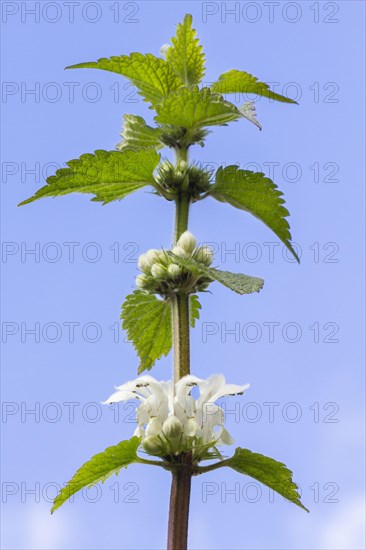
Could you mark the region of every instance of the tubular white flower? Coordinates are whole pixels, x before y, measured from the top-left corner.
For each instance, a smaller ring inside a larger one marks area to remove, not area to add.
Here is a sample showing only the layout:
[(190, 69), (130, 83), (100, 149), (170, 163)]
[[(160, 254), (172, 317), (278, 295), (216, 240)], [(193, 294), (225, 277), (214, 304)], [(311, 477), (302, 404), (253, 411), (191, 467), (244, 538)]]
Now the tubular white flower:
[[(147, 452), (156, 456), (175, 455), (191, 450), (194, 460), (199, 459), (206, 454), (209, 449), (218, 445), (231, 445), (234, 441), (224, 426), (224, 411), (215, 402), (222, 397), (242, 394), (250, 385), (240, 385), (226, 384), (225, 378), (222, 374), (212, 376), (205, 380), (189, 375), (182, 378), (175, 384), (171, 381), (158, 381), (150, 376), (142, 376), (116, 388), (116, 392), (107, 399), (104, 404), (137, 399), (141, 402), (137, 411), (137, 427), (134, 434), (142, 438), (142, 445)], [(197, 386), (200, 394), (196, 400), (191, 394), (192, 386)]]

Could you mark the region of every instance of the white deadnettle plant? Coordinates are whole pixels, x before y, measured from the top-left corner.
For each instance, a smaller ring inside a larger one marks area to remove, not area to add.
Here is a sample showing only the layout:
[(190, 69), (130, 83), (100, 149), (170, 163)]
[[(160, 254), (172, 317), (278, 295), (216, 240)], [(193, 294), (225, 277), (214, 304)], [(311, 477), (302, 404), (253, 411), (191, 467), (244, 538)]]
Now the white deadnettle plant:
[[(215, 403), (221, 397), (243, 394), (250, 384), (240, 385), (226, 384), (224, 374), (210, 376), (207, 381), (188, 374), (174, 384), (173, 381), (158, 381), (153, 377), (146, 375), (117, 387), (117, 391), (110, 396), (103, 404), (108, 404), (135, 399), (141, 402), (137, 411), (137, 420), (138, 426), (133, 434), (141, 439), (142, 445), (146, 452), (152, 455), (163, 457), (170, 455), (179, 455), (185, 452), (191, 451), (193, 460), (197, 461), (206, 456), (209, 449), (216, 446), (225, 445), (231, 445), (234, 441), (224, 426), (224, 410)], [(198, 386), (199, 394), (197, 399), (192, 396), (191, 391), (194, 386)]]
[[(73, 65), (68, 69), (99, 69), (113, 72), (126, 77), (155, 112), (153, 126), (148, 125), (143, 117), (125, 113), (121, 135), (123, 139), (114, 151), (99, 150), (72, 160), (47, 179), (47, 184), (20, 204), (26, 204), (42, 198), (73, 193), (92, 193), (94, 201), (105, 203), (117, 201), (146, 186), (175, 206), (175, 224), (172, 250), (152, 249), (139, 258), (138, 266), (141, 271), (136, 280), (137, 288), (125, 298), (121, 313), (122, 324), (139, 357), (138, 373), (152, 368), (157, 360), (174, 350), (174, 381), (160, 382), (149, 376), (143, 376), (119, 387), (106, 403), (135, 399), (139, 400), (136, 435), (95, 455), (80, 468), (55, 499), (53, 512), (75, 493), (105, 479), (133, 463), (161, 467), (171, 472), (172, 479), (168, 529), (168, 550), (186, 550), (191, 480), (195, 476), (224, 467), (254, 478), (304, 509), (292, 473), (283, 463), (241, 447), (237, 448), (233, 456), (224, 459), (215, 446), (233, 443), (225, 427), (223, 410), (216, 403), (221, 397), (243, 393), (247, 387), (227, 384), (222, 374), (203, 380), (191, 375), (190, 352), (190, 332), (200, 315), (199, 294), (215, 281), (240, 295), (258, 293), (263, 286), (263, 279), (212, 267), (213, 253), (208, 247), (198, 246), (195, 238), (188, 230), (190, 206), (210, 198), (255, 216), (271, 229), (299, 261), (292, 244), (283, 195), (274, 182), (263, 173), (240, 169), (237, 165), (220, 166), (214, 171), (189, 159), (193, 145), (203, 146), (211, 128), (246, 119), (261, 128), (251, 101), (239, 108), (222, 94), (254, 94), (287, 103), (294, 101), (271, 90), (268, 85), (246, 71), (233, 69), (222, 74), (209, 85), (203, 82), (205, 71), (205, 55), (192, 24), (192, 15), (186, 14), (169, 43), (160, 48), (161, 57), (137, 52)], [(164, 160), (159, 151), (166, 146), (175, 154), (174, 162)], [(160, 460), (143, 459), (138, 453), (140, 447)], [(212, 464), (200, 465), (206, 459), (218, 459)]]

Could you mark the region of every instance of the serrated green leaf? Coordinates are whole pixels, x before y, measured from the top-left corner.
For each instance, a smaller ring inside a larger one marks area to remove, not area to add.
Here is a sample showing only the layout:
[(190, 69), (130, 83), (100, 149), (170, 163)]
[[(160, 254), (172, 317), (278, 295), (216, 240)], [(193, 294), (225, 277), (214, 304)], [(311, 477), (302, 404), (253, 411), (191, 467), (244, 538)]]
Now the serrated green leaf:
[(174, 125), (187, 128), (217, 125), (224, 125), (230, 122), (241, 118), (243, 115), (235, 105), (225, 100), (220, 94), (212, 93), (209, 88), (205, 88), (199, 89), (196, 85), (189, 88), (183, 88), (173, 93), (159, 105), (156, 106), (157, 115), (154, 119), (159, 123)]
[[(168, 355), (172, 347), (172, 325), (171, 302), (168, 300), (162, 300), (151, 294), (138, 290), (127, 296), (122, 306), (122, 311), (121, 315), (122, 323), (122, 327), (127, 333), (128, 338), (132, 343), (140, 358), (140, 365), (138, 371), (140, 373), (146, 370), (150, 370), (156, 361), (164, 355)], [(192, 295), (190, 301), (190, 323), (193, 328), (195, 325), (195, 320), (199, 318), (199, 311), (201, 307), (197, 296)]]
[(183, 23), (177, 24), (176, 36), (171, 39), (172, 46), (168, 48), (166, 59), (172, 66), (184, 85), (188, 87), (191, 85), (200, 83), (205, 73), (205, 56), (202, 48), (196, 35), (196, 30), (192, 28), (192, 15), (186, 13)]
[(294, 503), (303, 509), (309, 511), (305, 506), (301, 503), (297, 485), (292, 481), (292, 473), (284, 464), (266, 456), (252, 452), (248, 449), (244, 449), (239, 447), (232, 458), (225, 460), (223, 465), (231, 467), (238, 472), (249, 476), (257, 480), (275, 491), (289, 501)]
[(237, 293), (242, 295), (260, 291), (262, 288), (264, 283), (263, 279), (242, 274), (219, 270), (214, 268), (204, 266), (203, 264), (191, 259), (179, 257), (172, 253), (168, 253), (173, 257), (175, 262), (195, 273), (199, 275), (203, 275), (222, 284)]
[(122, 328), (126, 330), (128, 338), (132, 343), (139, 356), (140, 360), (139, 373), (151, 369), (156, 360), (169, 353), (172, 346), (172, 337), (171, 304), (169, 300), (162, 300), (151, 294), (137, 290), (127, 296), (122, 306)]
[(125, 114), (123, 118), (123, 126), (121, 134), (123, 140), (115, 147), (120, 151), (127, 149), (138, 150), (142, 148), (152, 147), (158, 150), (165, 146), (160, 140), (161, 129), (148, 126), (142, 117), (130, 114)]
[(261, 124), (259, 122), (256, 117), (256, 113), (254, 101), (250, 101), (245, 103), (240, 107), (239, 108), (240, 113), (241, 112), (242, 116), (254, 124), (261, 130), (262, 128)]
[(263, 287), (264, 283), (264, 280), (260, 278), (249, 276), (244, 274), (218, 270), (213, 268), (209, 268), (211, 275), (214, 279), (235, 292), (242, 295), (260, 291)]
[(129, 55), (113, 56), (109, 58), (102, 58), (95, 62), (86, 62), (66, 67), (66, 69), (89, 68), (105, 70), (122, 75), (129, 79), (139, 90), (140, 95), (144, 98), (145, 101), (151, 102), (153, 106), (159, 103), (173, 91), (179, 89), (182, 85), (180, 79), (175, 72), (172, 66), (166, 61), (151, 54), (143, 54), (134, 52)]
[(20, 203), (21, 206), (41, 198), (59, 196), (71, 193), (91, 193), (95, 195), (92, 201), (101, 201), (105, 204), (115, 200), (119, 200), (136, 190), (147, 185), (154, 185), (155, 181), (153, 176), (153, 172), (159, 161), (160, 155), (151, 148), (137, 151), (127, 150), (123, 152), (97, 150), (94, 154), (84, 154), (78, 159), (67, 162), (68, 168), (57, 169), (56, 174), (47, 178), (47, 185), (38, 190), (32, 197)]
[(140, 438), (136, 437), (132, 437), (131, 439), (120, 442), (118, 445), (109, 447), (104, 451), (94, 456), (80, 468), (64, 488), (60, 492), (54, 501), (51, 513), (52, 513), (74, 494), (85, 487), (89, 487), (101, 481), (102, 482), (114, 473), (118, 474), (121, 468), (138, 461), (137, 450), (140, 443)]
[(195, 326), (196, 320), (198, 320), (200, 316), (201, 304), (200, 304), (198, 296), (194, 294), (190, 296), (190, 324), (193, 329)]
[(249, 212), (262, 221), (278, 236), (299, 262), (299, 258), (292, 246), (290, 242), (291, 238), (290, 228), (286, 218), (289, 214), (288, 210), (283, 206), (285, 202), (282, 197), (283, 193), (279, 190), (274, 182), (262, 173), (249, 171), (240, 169), (236, 166), (232, 165), (225, 168), (220, 167), (216, 173), (216, 180), (208, 194), (221, 202), (226, 202), (235, 207)]
[(254, 76), (246, 72), (233, 69), (221, 74), (218, 80), (211, 85), (211, 89), (215, 92), (218, 92), (222, 94), (237, 93), (250, 93), (262, 96), (282, 102), (298, 104), (293, 100), (270, 90), (268, 84), (261, 82)]

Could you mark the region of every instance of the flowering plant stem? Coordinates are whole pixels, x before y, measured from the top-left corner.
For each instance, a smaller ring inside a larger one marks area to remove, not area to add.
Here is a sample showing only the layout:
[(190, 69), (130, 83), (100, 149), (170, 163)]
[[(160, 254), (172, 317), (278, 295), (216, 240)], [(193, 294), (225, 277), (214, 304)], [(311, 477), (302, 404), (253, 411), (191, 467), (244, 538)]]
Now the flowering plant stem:
[[(191, 453), (186, 453), (183, 459), (183, 464), (177, 465), (172, 471), (172, 478), (169, 511), (168, 533), (167, 550), (187, 550), (189, 509), (192, 472), (191, 466), (192, 462)], [(190, 329), (189, 296), (184, 293), (177, 293), (172, 300), (172, 322), (174, 358), (174, 383), (184, 376), (190, 374)], [(188, 193), (182, 192), (176, 199), (174, 242), (175, 245), (179, 238), (188, 228), (188, 223), (190, 200)], [(181, 161), (188, 161), (188, 152), (186, 148), (177, 150), (176, 155), (177, 164)]]

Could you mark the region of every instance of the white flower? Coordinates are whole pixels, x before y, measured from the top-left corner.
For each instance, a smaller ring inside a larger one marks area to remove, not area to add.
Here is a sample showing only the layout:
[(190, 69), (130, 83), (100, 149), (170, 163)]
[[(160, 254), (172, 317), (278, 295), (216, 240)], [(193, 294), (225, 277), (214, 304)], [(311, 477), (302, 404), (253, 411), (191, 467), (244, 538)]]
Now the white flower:
[(185, 231), (180, 237), (177, 243), (177, 246), (182, 248), (183, 249), (188, 253), (192, 253), (196, 246), (196, 239), (192, 233), (188, 231)]
[[(232, 395), (242, 394), (250, 385), (241, 385), (226, 384), (224, 375), (214, 375), (205, 380), (189, 375), (182, 378), (175, 384), (171, 381), (158, 381), (151, 376), (145, 375), (118, 387), (116, 391), (103, 403), (108, 404), (137, 398), (141, 402), (137, 411), (137, 427), (134, 434), (142, 438), (142, 444), (146, 451), (157, 456), (175, 455), (191, 450), (193, 458), (197, 460), (206, 454), (209, 449), (217, 445), (228, 445), (234, 442), (224, 426), (224, 412), (215, 402), (222, 397)], [(199, 396), (196, 400), (191, 394), (192, 386), (197, 386), (199, 390)]]

